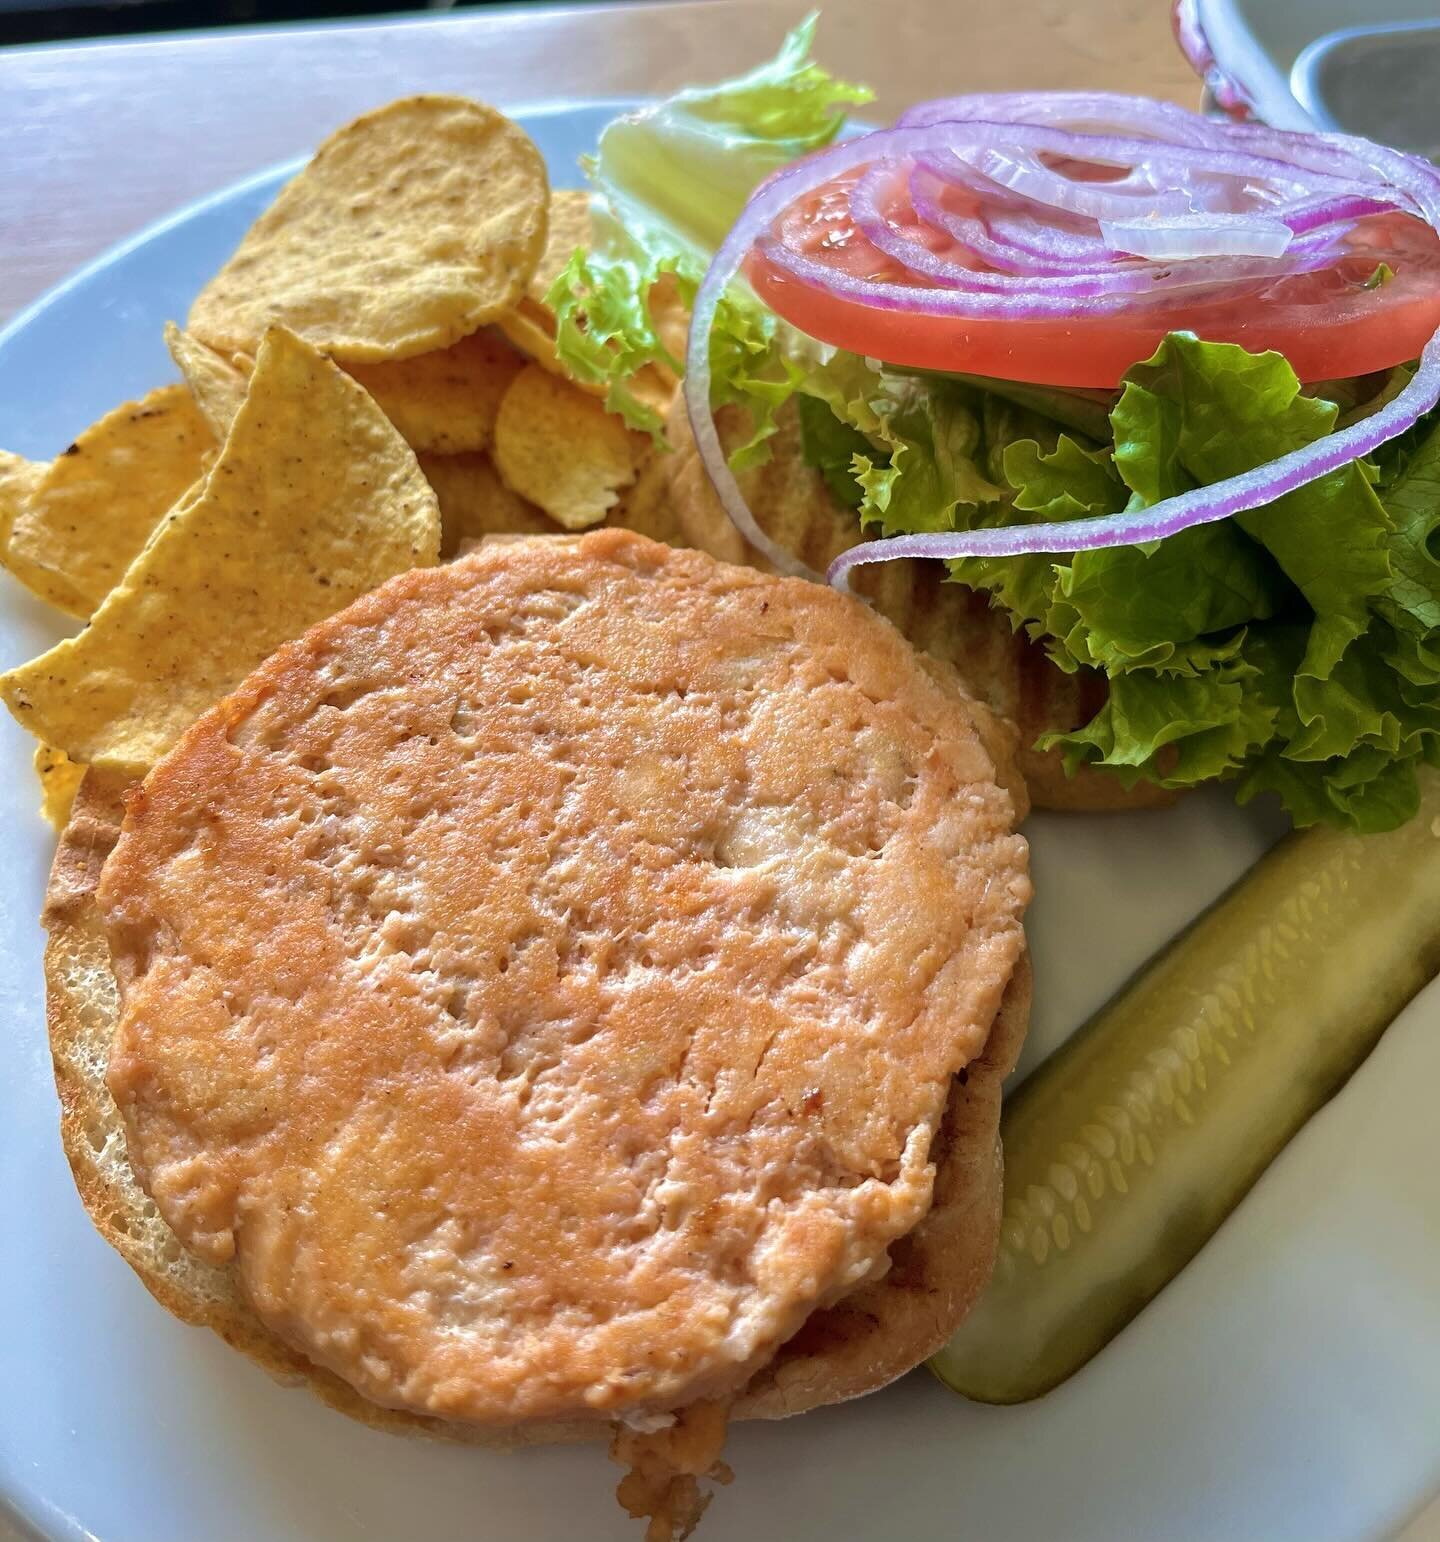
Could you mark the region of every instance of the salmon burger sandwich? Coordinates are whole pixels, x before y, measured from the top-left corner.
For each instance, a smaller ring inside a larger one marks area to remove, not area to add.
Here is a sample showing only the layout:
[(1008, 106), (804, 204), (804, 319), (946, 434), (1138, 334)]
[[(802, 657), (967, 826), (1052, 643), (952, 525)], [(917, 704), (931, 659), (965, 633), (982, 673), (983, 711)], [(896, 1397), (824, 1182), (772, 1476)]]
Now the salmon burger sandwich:
[(372, 1424), (497, 1443), (601, 1437), (629, 1469), (619, 1497), (661, 1539), (694, 1524), (730, 1417), (778, 1418), (883, 1386), (943, 1344), (987, 1279), (999, 1224), (999, 1084), (1017, 1056), (1029, 1003), (1022, 917), (1030, 893), (1011, 731), (856, 598), (614, 530), (489, 544), (446, 566), (401, 574), (277, 650), (125, 795), (87, 779), (60, 847), (47, 904), (51, 1017), (70, 1157), (92, 1217), (166, 1306)]

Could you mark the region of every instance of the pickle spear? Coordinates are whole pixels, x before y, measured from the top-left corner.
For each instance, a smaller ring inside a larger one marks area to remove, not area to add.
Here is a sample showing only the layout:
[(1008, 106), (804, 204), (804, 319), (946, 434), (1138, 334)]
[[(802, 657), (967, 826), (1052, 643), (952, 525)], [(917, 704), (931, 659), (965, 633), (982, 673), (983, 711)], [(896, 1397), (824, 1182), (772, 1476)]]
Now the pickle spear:
[(988, 1289), (931, 1366), (948, 1386), (971, 1399), (999, 1403), (1023, 1402), (1056, 1387), (1108, 1343), (1195, 1255), (1296, 1131), (1339, 1090), (1402, 1008), (1440, 971), (1440, 772), (1423, 771), (1421, 811), (1402, 828), (1382, 835), (1353, 835), (1321, 827), (1290, 835), (1148, 965), (1019, 1088), (1002, 1115), (1006, 1192), (996, 1268)]

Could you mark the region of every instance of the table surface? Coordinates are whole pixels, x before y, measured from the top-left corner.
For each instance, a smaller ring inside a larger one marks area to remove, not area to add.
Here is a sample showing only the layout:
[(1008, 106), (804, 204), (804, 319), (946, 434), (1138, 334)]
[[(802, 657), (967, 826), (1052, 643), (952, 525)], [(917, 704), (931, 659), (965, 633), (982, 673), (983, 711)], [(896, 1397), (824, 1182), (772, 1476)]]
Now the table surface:
[[(395, 96), (422, 90), (461, 91), (511, 108), (546, 100), (634, 96), (725, 76), (762, 58), (808, 7), (808, 1), (679, 0), (672, 4), (513, 9), (355, 24), (277, 28), (0, 50), (0, 324), (103, 250), (171, 210), (267, 165), (298, 155), (348, 117)], [(1197, 85), (1170, 38), (1167, 0), (888, 0), (826, 0), (819, 52), (828, 66), (877, 89), (876, 117), (887, 119), (913, 100), (961, 91), (1072, 86), (1140, 91), (1191, 104)], [(1407, 1527), (1403, 1542), (1440, 1542), (1439, 1503)]]
[[(398, 95), (424, 90), (465, 92), (507, 108), (557, 98), (633, 96), (725, 76), (760, 60), (809, 7), (808, 0), (769, 4), (687, 0), (678, 4), (506, 9), (393, 21), (164, 36), (148, 40), (0, 49), (0, 324), (79, 265), (171, 209), (260, 168), (300, 154), (340, 122)], [(825, 0), (820, 49), (827, 66), (877, 88), (877, 116), (888, 117), (915, 100), (962, 90), (1087, 84), (1196, 100), (1195, 82), (1170, 38), (1166, 0), (887, 0)]]

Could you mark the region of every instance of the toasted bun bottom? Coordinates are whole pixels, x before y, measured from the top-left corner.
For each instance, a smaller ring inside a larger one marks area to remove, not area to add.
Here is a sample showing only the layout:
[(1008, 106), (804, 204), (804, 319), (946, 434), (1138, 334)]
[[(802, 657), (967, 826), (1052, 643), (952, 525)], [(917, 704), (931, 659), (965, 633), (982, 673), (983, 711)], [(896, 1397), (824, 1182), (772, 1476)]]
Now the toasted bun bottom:
[[(62, 1140), (82, 1199), (98, 1231), (126, 1259), (155, 1298), (183, 1322), (210, 1328), (284, 1384), (306, 1385), (329, 1406), (375, 1428), (499, 1447), (601, 1438), (609, 1427), (594, 1419), (497, 1429), (395, 1411), (369, 1402), (336, 1375), (317, 1367), (270, 1332), (247, 1306), (232, 1270), (212, 1267), (188, 1252), (161, 1218), (131, 1170), (121, 1121), (104, 1079), (120, 1003), (94, 895), (101, 869), (120, 832), (122, 792), (90, 774), (82, 786), (56, 854), (42, 918), (48, 932), (45, 965), (49, 1033), (61, 1106)], [(917, 1228), (892, 1247), (889, 1273), (812, 1316), (735, 1401), (735, 1418), (779, 1418), (876, 1390), (918, 1364), (946, 1340), (986, 1283), (993, 1263), (1001, 1204), (1001, 1161), (998, 1127), (1002, 1082), (1017, 1058), (1028, 1018), (1031, 971), (1023, 958), (1010, 983), (983, 1053), (956, 1079), (934, 1151), (937, 1168), (933, 1208)]]

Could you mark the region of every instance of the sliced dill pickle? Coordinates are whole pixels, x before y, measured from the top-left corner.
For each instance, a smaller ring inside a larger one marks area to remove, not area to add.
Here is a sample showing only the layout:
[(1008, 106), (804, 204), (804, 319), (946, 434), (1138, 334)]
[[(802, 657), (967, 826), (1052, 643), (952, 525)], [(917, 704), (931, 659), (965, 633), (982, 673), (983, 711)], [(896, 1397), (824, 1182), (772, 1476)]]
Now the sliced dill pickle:
[(1003, 1113), (1005, 1192), (999, 1251), (992, 1283), (931, 1367), (948, 1386), (969, 1398), (996, 1403), (1022, 1402), (1054, 1388), (1106, 1345), (1195, 1255), (1296, 1131), (1339, 1090), (1402, 1008), (1440, 969), (1440, 773), (1426, 771), (1419, 815), (1394, 833), (1360, 836), (1318, 828), (1289, 836), (1148, 965), (1019, 1088)]

